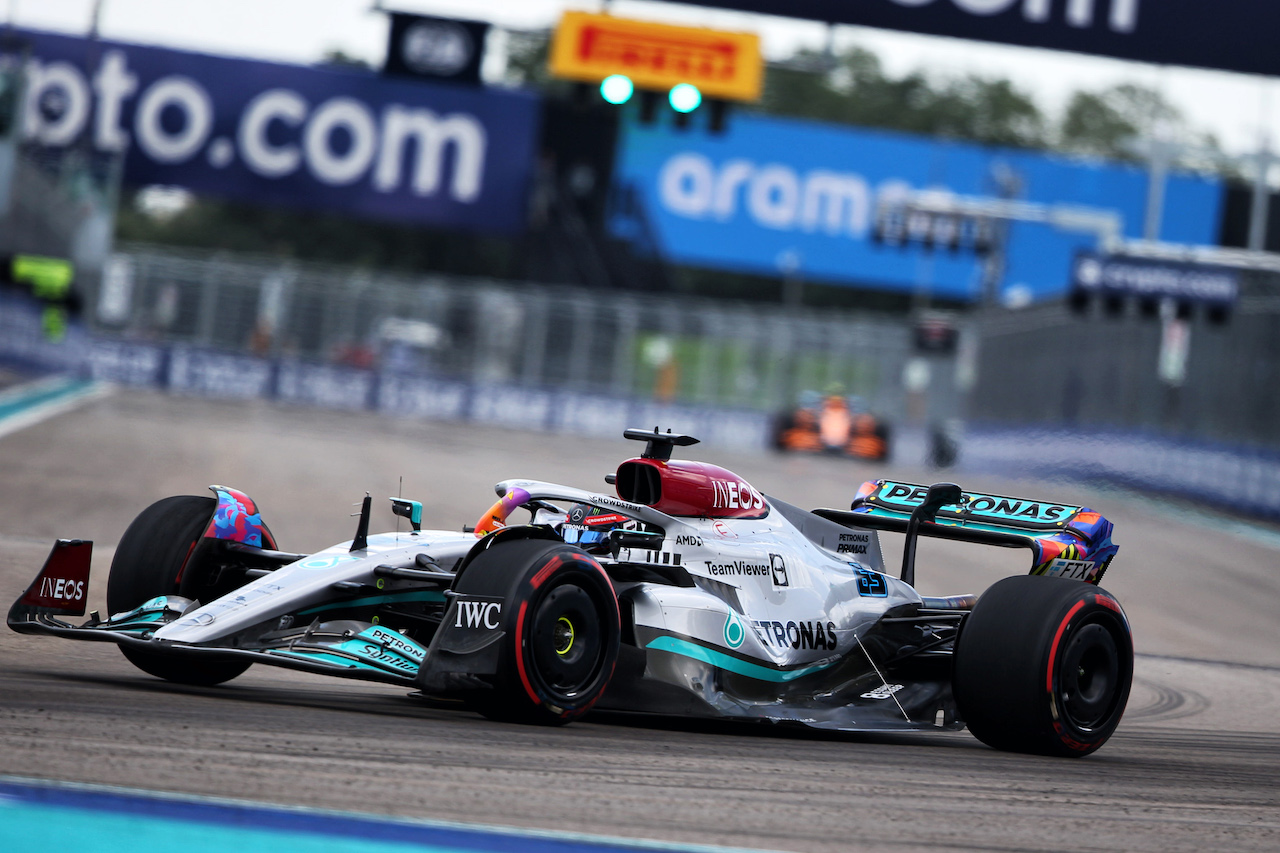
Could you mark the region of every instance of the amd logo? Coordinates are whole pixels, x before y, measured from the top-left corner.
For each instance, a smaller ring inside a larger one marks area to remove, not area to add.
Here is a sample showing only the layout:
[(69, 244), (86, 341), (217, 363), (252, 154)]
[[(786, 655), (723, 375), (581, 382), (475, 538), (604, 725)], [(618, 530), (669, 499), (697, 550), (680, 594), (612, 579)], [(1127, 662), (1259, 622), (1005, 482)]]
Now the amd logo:
[[(1053, 9), (1054, 0), (950, 0), (956, 7), (965, 12), (980, 16), (990, 16), (1002, 13), (1016, 6), (1021, 6), (1023, 17), (1030, 22), (1039, 23), (1049, 22)], [(1107, 23), (1109, 29), (1118, 33), (1130, 33), (1136, 30), (1140, 0), (1109, 0), (1110, 13)], [(1065, 7), (1065, 20), (1068, 25), (1079, 28), (1088, 28), (1094, 25), (1096, 8), (1099, 4), (1098, 0), (1060, 0)], [(937, 0), (891, 0), (898, 5), (908, 7), (922, 7), (932, 4)]]
[(457, 613), (455, 627), (496, 629), (500, 626), (501, 608), (501, 602), (493, 602), (469, 600), (458, 600), (457, 605)]

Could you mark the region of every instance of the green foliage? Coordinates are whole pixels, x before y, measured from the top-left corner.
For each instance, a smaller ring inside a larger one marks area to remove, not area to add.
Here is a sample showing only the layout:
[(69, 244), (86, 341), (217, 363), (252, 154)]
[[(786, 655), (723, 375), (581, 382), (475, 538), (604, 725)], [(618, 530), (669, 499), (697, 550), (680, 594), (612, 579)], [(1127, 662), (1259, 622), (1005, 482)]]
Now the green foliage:
[(360, 70), (372, 70), (372, 66), (365, 60), (348, 54), (340, 48), (334, 47), (325, 51), (319, 64), (323, 67), (330, 67), (335, 69)]
[(1079, 91), (1074, 94), (1063, 115), (1057, 147), (1065, 152), (1121, 161), (1142, 162), (1146, 157), (1145, 140), (1154, 136), (1172, 144), (1200, 149), (1196, 151), (1183, 150), (1175, 162), (1181, 169), (1232, 175), (1236, 168), (1225, 164), (1219, 144), (1213, 135), (1193, 128), (1179, 110), (1155, 90), (1131, 84), (1121, 84), (1096, 92)]
[[(1015, 88), (1010, 81), (973, 76), (936, 82), (917, 71), (897, 79), (886, 74), (876, 54), (856, 46), (833, 59), (804, 51), (792, 61), (769, 69), (759, 110), (764, 113), (974, 141), (985, 144), (1027, 148), (1047, 147), (1048, 123), (1029, 95)], [(830, 64), (830, 70), (814, 71)]]
[(117, 218), (117, 240), (170, 244), (387, 269), (429, 270), (466, 275), (519, 277), (513, 240), (467, 233), (432, 231), (417, 227), (359, 220), (332, 214), (285, 208), (256, 207), (210, 198), (198, 198), (173, 216), (159, 217), (140, 210), (132, 193), (123, 199)]
[(505, 35), (506, 39), (506, 66), (505, 79), (508, 84), (515, 86), (540, 88), (548, 85), (551, 81), (547, 68), (550, 43), (550, 33), (543, 31), (507, 31)]

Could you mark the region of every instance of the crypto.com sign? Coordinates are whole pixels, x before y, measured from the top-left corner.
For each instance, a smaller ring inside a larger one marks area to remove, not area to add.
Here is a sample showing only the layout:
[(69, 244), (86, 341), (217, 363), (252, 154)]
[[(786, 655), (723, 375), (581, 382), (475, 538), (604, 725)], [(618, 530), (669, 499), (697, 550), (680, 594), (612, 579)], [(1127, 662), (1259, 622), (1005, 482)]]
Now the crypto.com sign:
[(20, 34), (30, 42), (23, 126), (25, 139), (54, 149), (87, 142), (100, 151), (125, 153), (125, 180), (134, 184), (169, 184), (252, 202), (329, 209), (362, 216), (486, 230), (515, 231), (521, 227), (537, 123), (537, 100), (529, 96), (390, 80), (371, 74), (276, 64), (29, 32)]
[(701, 5), (739, 9), (761, 13), (1086, 53), (1160, 64), (1184, 65), (1270, 75), (1280, 74), (1280, 54), (1269, 35), (1280, 31), (1280, 3), (1275, 0), (693, 0)]

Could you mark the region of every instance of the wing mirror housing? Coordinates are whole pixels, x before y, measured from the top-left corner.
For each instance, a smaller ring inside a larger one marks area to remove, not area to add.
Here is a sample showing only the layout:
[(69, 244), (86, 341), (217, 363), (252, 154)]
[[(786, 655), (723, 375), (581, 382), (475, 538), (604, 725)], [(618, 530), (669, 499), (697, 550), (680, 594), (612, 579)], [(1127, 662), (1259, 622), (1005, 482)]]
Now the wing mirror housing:
[(392, 513), (397, 516), (408, 519), (415, 534), (421, 531), (422, 507), (421, 502), (403, 499), (396, 497), (391, 497)]

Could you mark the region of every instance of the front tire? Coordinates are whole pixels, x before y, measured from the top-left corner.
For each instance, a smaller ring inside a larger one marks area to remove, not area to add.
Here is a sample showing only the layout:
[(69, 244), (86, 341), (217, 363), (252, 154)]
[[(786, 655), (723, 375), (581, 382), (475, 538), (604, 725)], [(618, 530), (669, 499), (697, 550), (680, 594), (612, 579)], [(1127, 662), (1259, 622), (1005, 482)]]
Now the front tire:
[[(174, 496), (154, 503), (137, 516), (127, 529), (116, 549), (107, 584), (107, 603), (110, 614), (126, 612), (160, 595), (178, 595), (181, 585), (206, 580), (192, 576), (201, 572), (201, 566), (191, 564), (191, 558), (212, 516), (216, 503), (213, 498), (200, 496)], [(177, 653), (158, 652), (121, 645), (121, 653), (140, 670), (156, 677), (183, 684), (210, 686), (225, 682), (243, 673), (251, 664), (238, 660), (216, 660)]]
[(985, 591), (962, 627), (955, 647), (953, 684), (958, 710), (972, 733), (985, 744), (1005, 751), (1077, 757), (1093, 753), (1109, 739), (1121, 719), (1129, 695), (1133, 676), (1133, 646), (1128, 622), (1116, 599), (1105, 591), (1079, 581), (1053, 577), (1019, 576), (1003, 579)]
[(471, 561), (456, 584), (457, 593), (503, 598), (502, 636), (498, 670), (491, 690), (479, 691), (470, 698), (474, 707), (490, 719), (560, 726), (585, 713), (605, 692), (616, 665), (621, 636), (620, 616), (612, 584), (600, 564), (578, 548), (545, 539), (522, 539), (496, 543)]

